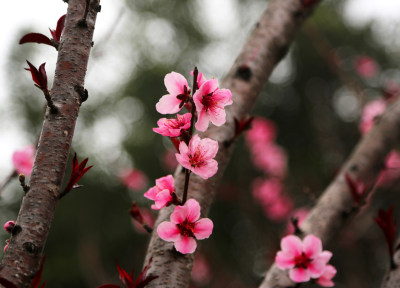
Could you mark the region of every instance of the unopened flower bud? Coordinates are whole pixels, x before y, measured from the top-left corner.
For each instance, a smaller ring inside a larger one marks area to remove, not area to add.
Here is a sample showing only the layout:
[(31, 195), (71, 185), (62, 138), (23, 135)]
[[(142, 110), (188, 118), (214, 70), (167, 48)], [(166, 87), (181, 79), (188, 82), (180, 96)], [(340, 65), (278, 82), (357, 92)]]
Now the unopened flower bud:
[(11, 234), (12, 231), (15, 226), (16, 222), (15, 224), (15, 221), (8, 221), (4, 224), (4, 228), (7, 233)]

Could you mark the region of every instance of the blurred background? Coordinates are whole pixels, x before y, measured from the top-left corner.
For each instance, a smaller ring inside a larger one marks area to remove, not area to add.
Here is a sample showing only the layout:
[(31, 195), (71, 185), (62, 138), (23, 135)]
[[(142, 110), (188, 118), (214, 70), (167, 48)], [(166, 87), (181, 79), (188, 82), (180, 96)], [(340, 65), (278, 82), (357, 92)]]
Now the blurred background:
[[(396, 1), (331, 0), (323, 2), (298, 34), (287, 56), (277, 67), (259, 98), (252, 115), (257, 117), (251, 131), (238, 139), (235, 151), (209, 215), (215, 226), (212, 237), (199, 243), (193, 274), (192, 287), (257, 287), (274, 258), (282, 236), (290, 232), (289, 218), (294, 215), (301, 220), (349, 155), (355, 145), (387, 105), (399, 95), (400, 2)], [(143, 193), (154, 184), (156, 179), (173, 172), (176, 166), (173, 147), (168, 140), (152, 131), (161, 115), (156, 112), (155, 104), (166, 91), (163, 81), (165, 75), (173, 70), (190, 79), (190, 72), (195, 65), (208, 79), (214, 77), (222, 80), (237, 55), (249, 32), (267, 6), (269, 1), (253, 0), (171, 0), (121, 1), (101, 1), (102, 9), (98, 16), (86, 82), (90, 98), (81, 107), (71, 151), (77, 153), (80, 161), (89, 156), (89, 165), (95, 165), (78, 183), (85, 186), (73, 191), (59, 203), (47, 243), (44, 275), (49, 287), (94, 287), (107, 283), (119, 284), (116, 261), (128, 271), (135, 269), (135, 276), (141, 271), (149, 236), (134, 224), (128, 213), (133, 201), (137, 202), (150, 223), (157, 215), (150, 209), (151, 201), (144, 198)], [(48, 27), (54, 29), (59, 17), (66, 13), (67, 5), (61, 1), (46, 0), (38, 1), (7, 1), (0, 12), (0, 21), (2, 25), (0, 55), (0, 184), (14, 171), (12, 156), (14, 152), (36, 143), (43, 122), (44, 100), (41, 91), (34, 87), (25, 59), (38, 66), (45, 61), (50, 84), (53, 78), (57, 54), (53, 47), (34, 44), (18, 45), (19, 39), (28, 32), (38, 32), (51, 36)], [(379, 208), (386, 208), (399, 201), (397, 174), (400, 163), (398, 155), (392, 152), (371, 202), (326, 249), (333, 251), (332, 264), (337, 267), (336, 287), (378, 287), (389, 264), (384, 238), (373, 219)], [(17, 179), (13, 178), (0, 192), (0, 223), (16, 219), (23, 194)], [(4, 243), (8, 236), (4, 231), (0, 233), (0, 243)], [(66, 173), (66, 183), (70, 173), (70, 164)], [(315, 283), (304, 287), (318, 287)]]

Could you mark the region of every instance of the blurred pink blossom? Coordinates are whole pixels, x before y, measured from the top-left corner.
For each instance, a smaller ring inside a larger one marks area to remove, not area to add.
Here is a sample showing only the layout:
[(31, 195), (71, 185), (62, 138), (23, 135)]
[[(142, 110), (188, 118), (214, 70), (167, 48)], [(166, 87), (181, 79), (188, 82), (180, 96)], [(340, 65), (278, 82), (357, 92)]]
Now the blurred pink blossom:
[(12, 161), (15, 169), (19, 174), (23, 174), (27, 176), (29, 176), (31, 173), (34, 161), (34, 154), (35, 150), (33, 146), (28, 146), (23, 149), (15, 151), (12, 156)]
[(266, 205), (264, 205), (264, 212), (266, 215), (270, 220), (278, 222), (286, 220), (290, 215), (292, 211), (294, 205), (292, 199), (286, 195), (281, 195), (275, 199), (276, 200)]
[(392, 184), (394, 180), (395, 181), (399, 178), (400, 174), (400, 153), (396, 151), (392, 150), (388, 155), (385, 162), (385, 167), (380, 173), (378, 177), (377, 184), (379, 186), (383, 185), (383, 186)]
[(249, 147), (256, 147), (259, 145), (264, 146), (269, 143), (274, 142), (277, 134), (275, 124), (270, 120), (263, 118), (257, 117), (252, 120), (252, 127), (245, 135), (247, 143)]
[(331, 265), (327, 265), (324, 270), (323, 274), (318, 278), (316, 282), (321, 286), (324, 287), (333, 287), (334, 285), (334, 281), (333, 283), (332, 279), (336, 274), (337, 273), (336, 268)]
[(146, 188), (147, 182), (147, 178), (145, 174), (141, 171), (137, 169), (127, 169), (122, 172), (120, 177), (124, 185), (130, 189), (134, 191), (140, 191)]
[(354, 65), (355, 65), (356, 72), (361, 76), (366, 78), (370, 78), (376, 76), (377, 72), (378, 74), (379, 67), (375, 60), (370, 57), (366, 56), (362, 55), (364, 56), (360, 56), (356, 57)]
[[(150, 209), (142, 208), (140, 208), (141, 215), (143, 216), (144, 223), (146, 223), (149, 227), (153, 227), (155, 222), (155, 217), (153, 213), (152, 213)], [(132, 218), (132, 223), (135, 230), (139, 233), (144, 234), (148, 234), (148, 233), (139, 222), (133, 219)]]
[(378, 99), (367, 103), (363, 109), (359, 126), (360, 131), (363, 135), (370, 131), (374, 125), (376, 117), (380, 116), (385, 110), (386, 108), (386, 101), (382, 99)]
[(285, 151), (279, 146), (273, 143), (264, 146), (262, 150), (258, 151), (253, 150), (252, 157), (253, 165), (265, 172), (267, 175), (271, 175), (277, 177), (283, 178), (286, 176), (287, 164), (287, 156)]
[(197, 284), (203, 286), (207, 284), (211, 281), (211, 273), (209, 265), (206, 259), (203, 254), (197, 252), (195, 256), (194, 261), (193, 267), (191, 275), (192, 280)]

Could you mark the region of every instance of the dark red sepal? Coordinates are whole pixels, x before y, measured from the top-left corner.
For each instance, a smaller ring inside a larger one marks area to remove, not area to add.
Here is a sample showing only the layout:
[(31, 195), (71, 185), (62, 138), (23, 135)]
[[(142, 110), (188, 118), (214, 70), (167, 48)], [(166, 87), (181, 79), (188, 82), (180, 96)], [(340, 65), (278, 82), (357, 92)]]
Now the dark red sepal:
[(235, 138), (245, 131), (251, 128), (252, 122), (254, 118), (253, 116), (244, 116), (246, 117), (242, 117), (239, 121), (237, 118), (234, 118), (235, 126)]
[(387, 212), (382, 209), (378, 209), (378, 216), (374, 218), (375, 223), (380, 227), (385, 237), (388, 249), (389, 256), (391, 260), (391, 267), (394, 268), (393, 256), (394, 254), (394, 246), (397, 223), (393, 220), (393, 213), (394, 205), (392, 205), (388, 210)]
[(54, 46), (51, 40), (46, 36), (40, 33), (29, 33), (25, 35), (20, 39), (19, 44), (32, 43), (44, 44), (52, 46)]
[(160, 276), (147, 276), (147, 273), (151, 263), (152, 259), (152, 257), (151, 257), (148, 262), (148, 263), (138, 277), (136, 281), (136, 287), (134, 288), (142, 288), (146, 286), (148, 284), (155, 279), (159, 277)]

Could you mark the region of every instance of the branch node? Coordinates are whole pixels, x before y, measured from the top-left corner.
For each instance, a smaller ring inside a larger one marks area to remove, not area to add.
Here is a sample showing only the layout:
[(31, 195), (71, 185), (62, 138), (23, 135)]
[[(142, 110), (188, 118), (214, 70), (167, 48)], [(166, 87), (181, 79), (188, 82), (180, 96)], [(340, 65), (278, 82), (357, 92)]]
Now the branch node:
[(30, 242), (27, 242), (23, 243), (23, 246), (26, 251), (31, 254), (36, 256), (37, 255), (41, 252), (41, 248), (35, 245), (34, 243)]
[(18, 235), (22, 230), (22, 227), (20, 225), (16, 224), (13, 228), (11, 232), (11, 235), (14, 236)]
[(88, 91), (83, 87), (79, 85), (76, 85), (74, 88), (74, 90), (78, 93), (80, 101), (80, 105), (88, 99)]
[(236, 78), (240, 78), (245, 81), (249, 81), (250, 80), (252, 76), (252, 72), (248, 65), (244, 64), (237, 69), (235, 74), (234, 77)]
[(49, 91), (49, 90), (45, 89), (47, 90), (43, 90), (44, 95), (47, 102), (47, 105), (50, 109), (50, 113), (55, 114), (59, 113), (58, 112), (58, 108), (55, 105), (51, 98)]
[(25, 179), (26, 179), (24, 174), (19, 174), (19, 177), (18, 177), (21, 187), (22, 187), (25, 194), (29, 191), (30, 187), (30, 186), (25, 183)]

